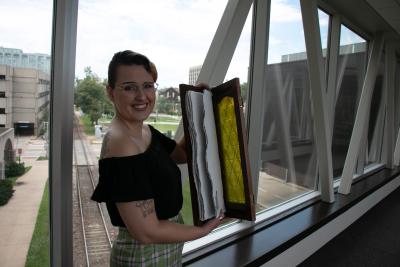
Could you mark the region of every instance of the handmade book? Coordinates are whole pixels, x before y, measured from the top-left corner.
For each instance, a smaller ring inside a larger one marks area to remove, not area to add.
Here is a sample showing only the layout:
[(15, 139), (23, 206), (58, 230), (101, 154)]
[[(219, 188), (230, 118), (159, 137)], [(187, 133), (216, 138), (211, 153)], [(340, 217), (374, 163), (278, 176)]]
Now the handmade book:
[(208, 89), (201, 89), (194, 86), (183, 84), (179, 86), (180, 90), (183, 124), (186, 142), (190, 186), (192, 203), (193, 219), (195, 225), (202, 225), (205, 221), (223, 214), (228, 217), (249, 220), (255, 220), (254, 198), (248, 158), (246, 131), (244, 129), (243, 113), (241, 108), (240, 87), (239, 79), (235, 78), (218, 86)]

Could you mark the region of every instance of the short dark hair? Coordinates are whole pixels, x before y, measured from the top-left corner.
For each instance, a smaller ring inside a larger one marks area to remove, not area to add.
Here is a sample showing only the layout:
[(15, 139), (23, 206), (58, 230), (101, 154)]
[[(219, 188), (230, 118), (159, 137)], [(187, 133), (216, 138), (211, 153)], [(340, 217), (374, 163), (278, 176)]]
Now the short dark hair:
[(143, 66), (148, 73), (151, 74), (155, 82), (157, 79), (157, 71), (155, 65), (145, 56), (141, 54), (134, 52), (130, 50), (126, 50), (115, 53), (112, 59), (109, 64), (108, 71), (108, 84), (111, 88), (115, 87), (118, 66), (123, 65), (138, 65)]

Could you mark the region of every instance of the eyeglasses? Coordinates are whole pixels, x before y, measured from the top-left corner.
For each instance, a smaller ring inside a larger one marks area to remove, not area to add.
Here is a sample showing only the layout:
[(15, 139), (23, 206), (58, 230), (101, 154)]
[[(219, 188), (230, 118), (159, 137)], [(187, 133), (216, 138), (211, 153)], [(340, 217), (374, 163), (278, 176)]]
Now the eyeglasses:
[(138, 84), (134, 82), (129, 82), (118, 85), (117, 86), (117, 87), (121, 88), (124, 92), (132, 94), (137, 94), (138, 92), (141, 87), (144, 93), (150, 92), (154, 92), (158, 87), (158, 84), (155, 82), (146, 82), (141, 85), (141, 86)]

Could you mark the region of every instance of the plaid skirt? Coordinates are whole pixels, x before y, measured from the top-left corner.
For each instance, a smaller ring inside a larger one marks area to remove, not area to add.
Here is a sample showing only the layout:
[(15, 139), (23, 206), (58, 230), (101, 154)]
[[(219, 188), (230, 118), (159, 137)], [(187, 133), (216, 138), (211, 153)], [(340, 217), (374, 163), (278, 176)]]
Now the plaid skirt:
[[(182, 266), (182, 255), (183, 243), (155, 244), (142, 244), (138, 241), (132, 238), (127, 229), (123, 227), (119, 227), (119, 233), (113, 244), (110, 259), (110, 267), (145, 266), (158, 266), (162, 267), (177, 266)], [(183, 224), (183, 220), (180, 214), (168, 220)]]

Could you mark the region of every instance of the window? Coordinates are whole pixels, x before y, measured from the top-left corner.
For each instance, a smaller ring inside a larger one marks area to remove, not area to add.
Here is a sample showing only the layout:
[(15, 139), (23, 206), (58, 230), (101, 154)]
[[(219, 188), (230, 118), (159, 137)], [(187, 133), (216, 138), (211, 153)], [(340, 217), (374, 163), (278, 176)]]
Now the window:
[[(6, 160), (15, 161), (26, 164), (26, 174), (20, 177), (13, 184), (14, 190), (18, 191), (21, 184), (27, 192), (35, 192), (26, 194), (14, 194), (11, 201), (0, 209), (11, 211), (5, 217), (2, 213), (2, 229), (10, 234), (5, 239), (13, 241), (2, 247), (1, 260), (1, 266), (11, 266), (15, 264), (17, 258), (26, 259), (25, 266), (49, 266), (50, 260), (49, 215), (48, 164), (45, 144), (48, 144), (46, 139), (39, 138), (40, 131), (35, 130), (41, 128), (38, 124), (40, 113), (30, 106), (35, 105), (34, 95), (38, 93), (33, 91), (31, 99), (27, 98), (28, 94), (20, 101), (13, 101), (13, 94), (28, 88), (37, 88), (37, 78), (27, 75), (30, 70), (25, 71), (8, 69), (7, 73), (3, 72), (0, 76), (0, 80), (7, 79), (7, 83), (0, 81), (1, 90), (7, 92), (0, 92), (2, 107), (0, 111), (1, 117), (0, 127), (15, 127), (12, 138), (0, 141), (7, 142), (6, 150), (0, 152), (5, 154)], [(50, 54), (51, 48), (53, 13), (53, 0), (42, 0), (37, 2), (0, 1), (0, 8), (1, 12), (0, 19), (1, 44), (0, 63), (12, 66), (32, 68), (25, 63), (27, 58), (21, 58), (22, 52)], [(22, 229), (31, 229), (32, 236), (20, 234)], [(31, 176), (35, 177), (35, 181), (27, 180)], [(23, 211), (28, 210), (36, 212), (31, 214)], [(16, 202), (25, 204), (14, 206)], [(35, 144), (29, 141), (35, 138)], [(24, 20), (29, 17), (35, 19)], [(3, 161), (0, 166), (5, 166)]]
[(397, 57), (396, 72), (395, 77), (396, 75), (395, 82), (395, 118), (394, 116), (395, 122), (395, 130), (397, 134), (395, 136), (396, 139), (398, 135), (398, 131), (400, 130), (400, 57)]
[(365, 152), (366, 158), (365, 162), (366, 166), (375, 163), (379, 163), (381, 160), (383, 136), (385, 117), (386, 116), (385, 109), (384, 85), (385, 65), (385, 53), (383, 52), (381, 56), (381, 61), (379, 65), (378, 71), (373, 91), (371, 103), (371, 107), (369, 117), (367, 145), (367, 151)]
[[(108, 64), (113, 54), (118, 51), (129, 49), (146, 55), (157, 67), (159, 76), (158, 80), (160, 97), (158, 97), (155, 110), (146, 123), (150, 124), (162, 132), (170, 136), (174, 136), (180, 121), (180, 106), (179, 99), (174, 97), (173, 88), (178, 88), (180, 83), (189, 83), (189, 69), (193, 66), (197, 66), (203, 62), (226, 5), (227, 1), (212, 0), (190, 1), (161, 0), (151, 1), (132, 1), (123, 5), (116, 5), (111, 1), (90, 1), (84, 0), (79, 2), (79, 10), (76, 58), (76, 78), (80, 81), (84, 80), (89, 75), (84, 69), (89, 66), (96, 82), (102, 86), (103, 80), (107, 78), (107, 70)], [(188, 177), (183, 177), (183, 189), (184, 205), (181, 211), (186, 224), (192, 224), (192, 217)], [(112, 114), (105, 112), (101, 112), (99, 123), (105, 131), (112, 118)], [(74, 252), (74, 265), (85, 265), (85, 258), (81, 251), (78, 247)], [(97, 138), (96, 141), (86, 146), (94, 152), (92, 156), (95, 157), (99, 155), (101, 144), (101, 138)], [(81, 225), (78, 219), (73, 226), (76, 237), (74, 245), (81, 241)], [(115, 229), (109, 225), (107, 210), (104, 213), (111, 239), (115, 236)], [(109, 259), (109, 249), (98, 255), (98, 259)], [(82, 112), (81, 121), (90, 121), (90, 117)], [(102, 46), (97, 49), (93, 49), (93, 42), (102, 42)], [(113, 17), (112, 22), (101, 19), (106, 14)], [(74, 205), (74, 215), (79, 216), (79, 210)], [(95, 138), (95, 129), (91, 128), (91, 138)], [(75, 151), (81, 151), (81, 145), (76, 144)], [(91, 213), (87, 217), (92, 220), (96, 215)], [(104, 40), (104, 32), (108, 32), (108, 37)], [(87, 195), (85, 201), (92, 203)], [(105, 104), (101, 111), (107, 111)], [(248, 60), (243, 68), (247, 68)], [(208, 18), (203, 18), (206, 13)], [(165, 14), (169, 14), (167, 20)], [(134, 15), (131, 10), (135, 10)], [(78, 179), (76, 174), (74, 179)], [(75, 200), (78, 195), (74, 195)]]
[[(317, 189), (317, 180), (316, 155), (310, 97), (308, 66), (300, 7), (299, 1), (282, 2), (278, 1), (271, 1), (271, 17), (268, 58), (268, 64), (266, 70), (266, 84), (264, 118), (264, 129), (262, 142), (261, 165), (259, 176), (258, 194), (257, 203), (259, 209), (266, 209), (282, 203), (299, 196)], [(320, 20), (325, 21), (329, 17), (320, 11)], [(325, 33), (327, 24), (322, 23), (321, 29)], [(326, 45), (326, 35), (322, 41)]]
[(337, 73), (336, 98), (332, 144), (332, 156), (333, 174), (335, 179), (339, 179), (343, 169), (353, 129), (356, 113), (364, 79), (366, 64), (366, 56), (367, 42), (358, 35), (342, 24), (341, 28), (339, 54)]

